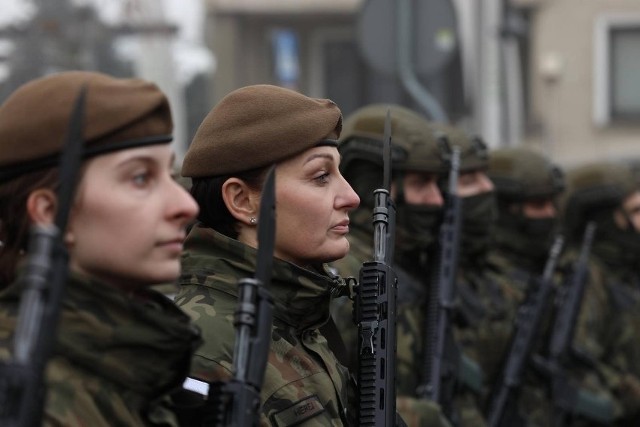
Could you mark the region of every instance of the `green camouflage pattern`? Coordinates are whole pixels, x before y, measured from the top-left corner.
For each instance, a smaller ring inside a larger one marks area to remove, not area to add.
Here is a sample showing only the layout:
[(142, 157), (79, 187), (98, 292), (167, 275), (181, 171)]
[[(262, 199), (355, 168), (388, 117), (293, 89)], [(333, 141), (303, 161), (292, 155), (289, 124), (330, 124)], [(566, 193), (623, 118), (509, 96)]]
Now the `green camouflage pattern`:
[[(610, 268), (597, 253), (592, 252), (589, 262), (588, 280), (582, 305), (578, 316), (573, 344), (574, 349), (587, 363), (574, 370), (573, 375), (577, 377), (583, 387), (614, 402), (616, 421), (622, 425), (630, 420), (637, 420), (640, 415), (640, 382), (637, 375), (640, 360), (634, 357), (633, 348), (637, 348), (638, 334), (637, 312), (638, 302), (628, 298), (634, 294), (625, 292), (623, 298), (618, 292), (623, 289), (630, 290), (632, 282), (624, 284), (621, 280), (630, 278), (623, 269)], [(569, 251), (563, 259), (562, 269), (566, 278), (577, 257), (577, 248)]]
[[(622, 253), (633, 249), (619, 244), (619, 242), (603, 241), (595, 244), (593, 250), (594, 255), (606, 269), (605, 275), (611, 290), (612, 301), (616, 310), (624, 316), (622, 321), (625, 326), (624, 333), (629, 333), (631, 337), (625, 337), (622, 349), (624, 353), (624, 365), (620, 367), (636, 377), (640, 378), (640, 266), (635, 259)], [(640, 234), (636, 234), (638, 240), (640, 240)], [(639, 256), (636, 252), (635, 257)]]
[[(502, 284), (506, 302), (511, 305), (510, 311), (515, 312), (524, 303), (531, 286), (535, 286), (542, 273), (542, 267), (523, 257), (521, 253), (506, 250), (502, 247), (494, 247), (489, 256), (489, 262), (492, 267), (490, 274), (495, 281)], [(552, 413), (552, 404), (547, 390), (548, 379), (542, 377), (529, 363), (524, 372), (517, 402), (517, 411), (522, 420), (522, 427), (546, 427), (553, 424)], [(543, 315), (539, 329), (539, 339), (534, 345), (533, 352), (539, 354), (543, 353), (545, 343), (543, 339), (550, 325), (552, 311), (548, 310)]]
[(482, 390), (478, 393), (467, 389), (466, 395), (462, 393), (460, 413), (461, 419), (460, 426), (476, 426), (485, 424), (484, 416), (480, 415), (488, 397), (488, 393), (492, 390), (501, 371), (502, 365), (513, 331), (514, 307), (508, 300), (509, 295), (503, 283), (490, 274), (494, 267), (486, 259), (473, 264), (459, 267), (456, 284), (456, 303), (457, 309), (453, 325), (454, 339), (459, 346), (462, 353), (480, 366), (483, 377)]
[[(424, 330), (426, 310), (426, 295), (411, 303), (407, 302), (398, 306), (397, 349), (397, 369), (396, 374), (399, 412), (401, 407), (400, 401), (411, 397), (415, 400), (426, 402), (438, 408), (438, 414), (442, 413), (439, 407), (431, 401), (424, 399), (415, 399), (417, 395), (417, 389), (424, 376)], [(486, 425), (480, 405), (480, 398), (466, 388), (460, 388), (453, 397), (452, 408), (457, 421), (456, 426), (482, 426)], [(400, 412), (406, 420), (412, 417), (405, 412)], [(433, 416), (426, 412), (427, 417), (433, 420)], [(442, 419), (446, 418), (441, 414)]]
[[(338, 362), (318, 328), (328, 321), (332, 288), (343, 284), (340, 278), (330, 276), (324, 266), (316, 271), (307, 270), (274, 258), (272, 281), (267, 288), (274, 300), (272, 336), (264, 382), (261, 392), (261, 424), (277, 426), (296, 425), (307, 427), (349, 425), (348, 397), (353, 395), (347, 369)], [(240, 279), (254, 276), (257, 253), (255, 249), (200, 225), (196, 225), (186, 238), (180, 289), (175, 301), (202, 330), (204, 342), (193, 358), (191, 376), (206, 381), (231, 379), (235, 331), (233, 317), (237, 304), (237, 284)], [(311, 411), (300, 410), (313, 407)]]
[[(178, 426), (176, 419), (170, 408), (168, 393), (180, 387), (188, 372), (192, 352), (199, 343), (199, 333), (190, 323), (188, 317), (169, 300), (158, 293), (144, 289), (126, 294), (106, 285), (72, 275), (67, 284), (58, 330), (59, 334), (53, 358), (48, 363), (46, 374), (47, 393), (43, 422), (44, 426), (95, 427), (167, 426)], [(0, 357), (5, 361), (10, 355), (20, 294), (18, 282), (0, 293)]]

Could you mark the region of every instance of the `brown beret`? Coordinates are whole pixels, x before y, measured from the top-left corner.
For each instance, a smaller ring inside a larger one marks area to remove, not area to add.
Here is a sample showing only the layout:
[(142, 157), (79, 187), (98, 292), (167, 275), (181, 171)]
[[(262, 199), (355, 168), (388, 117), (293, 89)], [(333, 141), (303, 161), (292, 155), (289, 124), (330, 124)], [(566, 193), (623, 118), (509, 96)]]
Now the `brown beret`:
[(67, 71), (34, 80), (18, 88), (0, 107), (0, 176), (5, 180), (33, 170), (56, 165), (60, 151), (65, 142), (72, 110), (81, 87), (87, 87), (83, 133), (85, 144), (85, 158), (111, 151), (145, 145), (170, 142), (173, 127), (169, 105), (166, 97), (155, 84), (139, 79), (122, 79), (95, 72)]
[(223, 98), (209, 113), (199, 127), (183, 161), (182, 175), (186, 177), (204, 177), (221, 175), (245, 171), (274, 163), (299, 153), (313, 146), (333, 131), (340, 135), (342, 119), (341, 112), (332, 100), (311, 98), (294, 91), (273, 85), (255, 85), (241, 88), (232, 92)]

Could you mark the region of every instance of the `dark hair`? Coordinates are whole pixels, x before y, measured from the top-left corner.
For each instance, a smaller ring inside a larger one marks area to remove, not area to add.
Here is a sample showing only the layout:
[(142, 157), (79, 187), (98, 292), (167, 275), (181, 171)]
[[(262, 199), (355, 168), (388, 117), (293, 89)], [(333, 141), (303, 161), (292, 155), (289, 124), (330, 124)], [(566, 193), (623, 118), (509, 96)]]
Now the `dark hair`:
[(252, 189), (258, 191), (262, 189), (269, 167), (262, 167), (243, 172), (212, 177), (198, 178), (192, 178), (192, 186), (190, 192), (198, 204), (200, 209), (198, 219), (203, 224), (231, 238), (236, 239), (239, 233), (237, 226), (237, 220), (229, 211), (222, 197), (222, 187), (226, 180), (233, 177), (240, 179), (246, 183)]
[(6, 287), (15, 280), (16, 267), (20, 257), (27, 250), (29, 231), (31, 224), (27, 210), (27, 201), (30, 194), (37, 189), (44, 188), (54, 190), (59, 186), (58, 168), (37, 171), (20, 176), (0, 185), (0, 240), (3, 244), (0, 248), (0, 289)]

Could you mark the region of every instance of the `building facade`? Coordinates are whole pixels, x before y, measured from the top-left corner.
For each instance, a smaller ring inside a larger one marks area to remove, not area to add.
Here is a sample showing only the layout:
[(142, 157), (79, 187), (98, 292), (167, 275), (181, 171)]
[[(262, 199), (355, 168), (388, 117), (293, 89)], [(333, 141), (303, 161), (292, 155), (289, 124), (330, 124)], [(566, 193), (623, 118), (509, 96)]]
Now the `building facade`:
[[(482, 136), (492, 146), (527, 144), (539, 148), (566, 166), (601, 158), (640, 158), (640, 78), (640, 17), (640, 2), (633, 0), (452, 0), (457, 32), (446, 37), (445, 25), (433, 20), (426, 25), (439, 27), (434, 30), (437, 46), (446, 46), (452, 52), (435, 72), (416, 71), (416, 81), (442, 108), (448, 120)], [(364, 8), (380, 2), (376, 0), (208, 0), (207, 42), (219, 61), (213, 80), (212, 98), (214, 103), (230, 91), (247, 84), (268, 83), (291, 87), (311, 96), (331, 98), (339, 104), (345, 114), (371, 102), (395, 102), (421, 111), (429, 118), (431, 113), (415, 93), (411, 93), (401, 74), (381, 70), (363, 51), (365, 44), (371, 52), (370, 40), (363, 36)], [(386, 31), (398, 22), (391, 9), (387, 20), (385, 14), (375, 22), (382, 34), (394, 38), (396, 30)], [(430, 19), (409, 0), (395, 0), (393, 4), (405, 1), (414, 6), (414, 28)], [(423, 49), (417, 30), (411, 45)], [(413, 65), (424, 60), (413, 51)], [(379, 49), (384, 52), (385, 39)]]

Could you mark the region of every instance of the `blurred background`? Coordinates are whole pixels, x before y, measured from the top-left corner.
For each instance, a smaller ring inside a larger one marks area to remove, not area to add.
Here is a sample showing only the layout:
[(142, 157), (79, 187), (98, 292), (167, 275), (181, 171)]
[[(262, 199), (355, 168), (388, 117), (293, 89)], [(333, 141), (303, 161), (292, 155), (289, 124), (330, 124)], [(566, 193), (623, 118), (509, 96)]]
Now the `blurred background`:
[(268, 83), (292, 88), (310, 96), (334, 99), (345, 115), (364, 105), (375, 102), (394, 102), (414, 109), (434, 120), (449, 122), (481, 136), (492, 147), (526, 144), (536, 147), (566, 167), (596, 159), (640, 159), (640, 1), (633, 0), (0, 0), (0, 103), (19, 85), (33, 78), (66, 69), (98, 70), (117, 76), (139, 76), (156, 82), (170, 97), (176, 126), (175, 149), (181, 159), (198, 125), (213, 105), (230, 91), (249, 84)]

